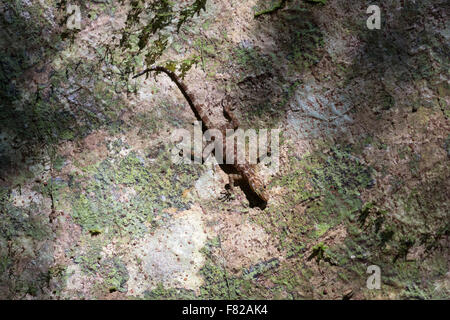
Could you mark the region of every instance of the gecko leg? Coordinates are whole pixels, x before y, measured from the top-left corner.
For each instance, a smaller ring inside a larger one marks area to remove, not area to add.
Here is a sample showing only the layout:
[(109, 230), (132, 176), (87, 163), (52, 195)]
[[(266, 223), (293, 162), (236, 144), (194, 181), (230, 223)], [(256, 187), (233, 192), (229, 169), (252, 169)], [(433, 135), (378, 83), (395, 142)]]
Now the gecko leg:
[(228, 202), (232, 200), (233, 198), (233, 194), (229, 191), (231, 190), (225, 190), (221, 192), (221, 196), (219, 198), (220, 201), (224, 202)]
[(231, 123), (232, 128), (235, 130), (240, 126), (239, 121), (235, 115), (232, 111), (234, 108), (230, 98), (229, 97), (225, 97), (221, 102), (223, 110), (225, 116)]
[(229, 174), (229, 181), (228, 188), (227, 188), (220, 194), (223, 196), (219, 199), (222, 201), (230, 201), (234, 199), (234, 192), (235, 182), (242, 179), (242, 176), (238, 174)]

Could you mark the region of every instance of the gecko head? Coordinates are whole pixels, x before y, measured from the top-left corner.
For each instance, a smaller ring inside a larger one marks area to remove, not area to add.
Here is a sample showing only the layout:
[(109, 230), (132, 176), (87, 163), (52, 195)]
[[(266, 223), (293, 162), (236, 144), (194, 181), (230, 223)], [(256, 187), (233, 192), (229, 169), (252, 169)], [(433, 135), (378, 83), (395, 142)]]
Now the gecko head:
[(268, 202), (270, 197), (269, 196), (267, 188), (267, 185), (260, 179), (253, 177), (251, 182), (250, 185), (251, 188), (253, 192), (255, 192), (259, 197), (261, 199), (265, 202), (267, 203)]

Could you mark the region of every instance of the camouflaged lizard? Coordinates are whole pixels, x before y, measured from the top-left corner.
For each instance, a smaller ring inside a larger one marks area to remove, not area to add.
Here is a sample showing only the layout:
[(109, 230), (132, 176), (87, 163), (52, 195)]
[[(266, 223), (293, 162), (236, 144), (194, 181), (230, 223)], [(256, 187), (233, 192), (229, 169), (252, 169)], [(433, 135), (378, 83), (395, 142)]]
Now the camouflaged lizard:
[[(177, 86), (198, 118), (201, 119), (204, 125), (208, 129), (218, 129), (222, 132), (223, 140), (223, 154), (226, 158), (226, 129), (237, 129), (239, 125), (238, 121), (234, 114), (231, 111), (228, 104), (224, 99), (222, 102), (222, 106), (231, 123), (231, 128), (230, 125), (219, 128), (216, 128), (215, 126), (209, 117), (208, 111), (204, 105), (196, 103), (196, 99), (192, 93), (187, 87), (179, 78), (175, 73), (163, 67), (158, 66), (144, 70), (132, 78), (136, 78), (150, 72), (154, 72), (158, 73), (162, 72), (169, 76), (170, 78)], [(233, 153), (234, 151), (234, 159), (233, 166), (239, 174), (229, 174), (230, 186), (232, 189), (235, 181), (242, 180), (248, 184), (253, 192), (265, 203), (270, 199), (264, 182), (257, 174), (255, 169), (255, 165), (247, 163), (238, 163), (237, 151), (236, 144)]]

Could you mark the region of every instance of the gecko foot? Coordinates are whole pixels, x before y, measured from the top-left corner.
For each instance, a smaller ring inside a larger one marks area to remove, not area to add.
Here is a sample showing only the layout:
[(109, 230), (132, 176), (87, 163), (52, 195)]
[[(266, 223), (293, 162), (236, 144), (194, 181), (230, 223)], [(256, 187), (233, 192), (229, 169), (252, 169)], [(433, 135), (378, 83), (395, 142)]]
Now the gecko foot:
[(235, 199), (234, 195), (231, 191), (230, 189), (226, 189), (220, 193), (222, 195), (219, 198), (220, 201), (225, 202), (229, 202)]

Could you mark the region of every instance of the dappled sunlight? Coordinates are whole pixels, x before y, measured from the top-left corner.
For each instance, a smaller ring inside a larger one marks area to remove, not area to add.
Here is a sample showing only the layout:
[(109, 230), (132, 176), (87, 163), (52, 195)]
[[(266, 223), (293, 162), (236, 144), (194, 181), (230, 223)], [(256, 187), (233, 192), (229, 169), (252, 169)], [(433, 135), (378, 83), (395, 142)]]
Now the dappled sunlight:
[[(380, 29), (369, 30), (366, 24), (369, 1), (350, 2), (342, 0), (304, 1), (300, 0), (84, 1), (2, 1), (0, 9), (0, 295), (4, 299), (418, 299), (449, 298), (448, 282), (449, 180), (450, 139), (448, 85), (448, 33), (445, 27), (444, 1), (385, 1), (379, 5), (382, 13)], [(215, 154), (201, 163), (174, 163), (173, 156), (179, 141), (173, 141), (173, 133), (181, 129), (191, 137), (195, 121), (203, 121), (203, 129), (218, 129), (280, 130), (279, 168), (275, 169), (267, 162), (218, 164)], [(368, 266), (379, 266), (383, 279), (380, 291), (366, 287)], [(143, 70), (157, 66), (159, 71), (147, 73)]]

